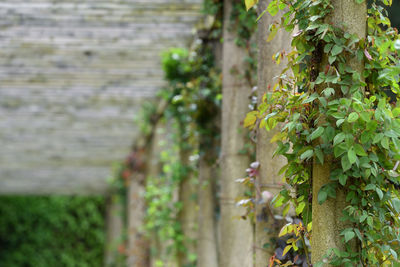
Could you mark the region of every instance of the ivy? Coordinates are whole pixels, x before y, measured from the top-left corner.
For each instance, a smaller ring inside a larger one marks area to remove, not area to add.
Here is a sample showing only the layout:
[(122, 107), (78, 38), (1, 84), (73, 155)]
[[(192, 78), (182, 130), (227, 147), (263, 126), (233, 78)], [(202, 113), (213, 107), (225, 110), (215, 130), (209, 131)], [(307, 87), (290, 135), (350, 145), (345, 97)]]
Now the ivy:
[[(336, 249), (326, 252), (327, 259), (333, 266), (389, 266), (394, 263), (399, 263), (398, 253), (400, 249), (399, 193), (400, 181), (397, 169), (400, 158), (400, 108), (396, 101), (400, 95), (399, 80), (400, 69), (398, 53), (399, 49), (399, 38), (397, 30), (391, 27), (385, 7), (392, 5), (390, 0), (372, 1), (368, 6), (367, 37), (350, 34), (337, 26), (326, 22), (325, 18), (332, 12), (331, 0), (272, 0), (266, 10), (273, 16), (281, 9), (285, 12), (281, 20), (270, 27), (271, 36), (278, 27), (293, 33), (292, 43), (293, 51), (289, 53), (280, 52), (278, 56), (287, 58), (289, 62), (270, 93), (266, 93), (256, 113), (248, 113), (246, 126), (253, 127), (259, 123), (260, 128), (271, 129), (281, 124), (281, 131), (272, 139), (279, 145), (275, 153), (287, 158), (288, 164), (282, 168), (288, 186), (273, 200), (277, 206), (292, 204), (306, 226), (312, 221), (308, 211), (313, 197), (317, 197), (320, 204), (331, 198), (335, 198), (338, 190), (345, 192), (346, 204), (342, 219), (352, 227), (344, 229), (341, 235), (345, 243), (355, 239), (359, 245), (359, 251), (353, 251), (348, 245), (343, 252)], [(329, 163), (330, 173), (330, 182), (324, 185), (319, 192), (311, 192), (312, 165), (316, 163), (320, 164)], [(349, 60), (364, 62), (364, 69), (361, 73), (348, 64)], [(304, 236), (311, 236), (311, 227)], [(253, 6), (254, 2), (247, 1), (248, 7)], [(357, 0), (358, 4), (365, 1)]]

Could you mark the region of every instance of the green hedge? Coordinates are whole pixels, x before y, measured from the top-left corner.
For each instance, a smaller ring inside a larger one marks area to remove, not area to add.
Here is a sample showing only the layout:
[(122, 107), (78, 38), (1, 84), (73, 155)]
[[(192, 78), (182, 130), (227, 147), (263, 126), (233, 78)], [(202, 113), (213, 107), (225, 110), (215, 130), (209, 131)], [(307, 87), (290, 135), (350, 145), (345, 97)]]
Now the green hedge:
[(104, 220), (105, 208), (105, 200), (101, 197), (69, 197), (65, 196), (39, 197), (14, 197), (0, 197), (0, 266), (14, 267), (25, 266), (39, 267), (68, 266), (94, 266), (99, 267), (103, 265), (103, 252), (105, 236), (105, 224)]

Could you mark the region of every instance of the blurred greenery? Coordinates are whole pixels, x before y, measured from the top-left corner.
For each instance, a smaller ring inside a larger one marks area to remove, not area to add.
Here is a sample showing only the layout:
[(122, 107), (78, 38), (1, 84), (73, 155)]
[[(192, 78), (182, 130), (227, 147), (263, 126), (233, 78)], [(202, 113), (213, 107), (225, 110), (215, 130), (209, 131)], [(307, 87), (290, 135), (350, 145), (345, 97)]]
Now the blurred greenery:
[(5, 196), (0, 198), (0, 266), (14, 267), (25, 266), (45, 267), (64, 266), (103, 266), (103, 252), (105, 236), (105, 224), (104, 220), (105, 208), (105, 201), (103, 197), (60, 196), (41, 196), (37, 197), (29, 196)]

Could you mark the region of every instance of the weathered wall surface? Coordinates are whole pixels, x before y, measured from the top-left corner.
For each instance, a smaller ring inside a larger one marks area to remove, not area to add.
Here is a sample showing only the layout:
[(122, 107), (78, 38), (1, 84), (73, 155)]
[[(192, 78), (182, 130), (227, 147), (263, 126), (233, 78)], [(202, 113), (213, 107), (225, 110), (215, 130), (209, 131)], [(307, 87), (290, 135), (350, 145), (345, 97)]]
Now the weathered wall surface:
[(106, 179), (110, 172), (111, 163), (122, 159), (127, 153), (135, 132), (133, 118), (144, 98), (152, 97), (163, 84), (159, 55), (167, 47), (186, 45), (195, 23), (200, 17), (201, 0), (2, 0), (0, 7), (0, 193), (36, 194), (49, 193), (104, 193), (107, 188)]

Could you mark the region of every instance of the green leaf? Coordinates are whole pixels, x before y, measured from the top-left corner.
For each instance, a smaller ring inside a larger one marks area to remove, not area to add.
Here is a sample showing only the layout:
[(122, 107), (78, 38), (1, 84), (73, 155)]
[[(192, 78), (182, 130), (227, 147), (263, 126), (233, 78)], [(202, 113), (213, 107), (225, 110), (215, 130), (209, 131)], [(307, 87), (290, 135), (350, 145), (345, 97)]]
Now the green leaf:
[(273, 16), (277, 15), (278, 11), (279, 13), (279, 8), (277, 4), (277, 0), (273, 0), (275, 1), (271, 1), (268, 6), (267, 9), (269, 13)]
[(355, 122), (359, 117), (358, 113), (354, 112), (352, 112), (351, 114), (350, 112), (348, 119), (346, 120), (350, 123)]
[(388, 149), (389, 149), (389, 139), (386, 137), (385, 137), (381, 140), (381, 144), (383, 148)]
[(363, 121), (368, 122), (370, 121), (371, 114), (368, 112), (364, 112), (364, 111), (360, 113), (360, 116)]
[(373, 225), (373, 218), (370, 216), (367, 217), (367, 222), (370, 227), (374, 226)]
[(355, 237), (355, 233), (352, 231), (346, 231), (344, 235), (345, 239), (345, 241), (346, 243), (351, 240), (351, 239)]
[(300, 202), (298, 206), (297, 206), (295, 210), (297, 215), (298, 215), (304, 210), (305, 206), (305, 202)]
[(335, 56), (339, 54), (343, 51), (343, 47), (342, 46), (334, 45), (334, 46), (331, 51), (332, 56)]
[(270, 33), (266, 41), (269, 42), (273, 40), (277, 33), (279, 28), (278, 28), (276, 24), (272, 24), (270, 27)]
[(354, 228), (354, 232), (355, 232), (357, 236), (360, 241), (363, 241), (363, 239), (360, 231), (358, 230), (360, 229)]
[(336, 60), (336, 56), (329, 56), (328, 61), (331, 66)]
[(381, 201), (383, 197), (383, 193), (381, 189), (377, 187), (376, 186), (375, 190), (378, 195), (380, 199)]
[(324, 88), (323, 92), (325, 96), (326, 97), (330, 97), (330, 96), (335, 94), (335, 92), (334, 88), (331, 88), (329, 87), (325, 89)]
[(395, 260), (398, 260), (398, 257), (397, 252), (396, 252), (392, 249), (390, 249), (390, 251), (392, 255)]
[(339, 183), (343, 186), (345, 186), (347, 179), (347, 175), (340, 175), (339, 178)]
[(354, 147), (355, 153), (360, 156), (366, 156), (368, 155), (365, 151), (363, 147), (359, 144), (355, 144)]
[(334, 137), (333, 144), (334, 146), (337, 145), (337, 144), (342, 142), (345, 138), (345, 133), (342, 132), (338, 134)]
[(336, 126), (338, 127), (346, 120), (342, 119), (340, 119), (336, 121)]
[(333, 127), (329, 126), (325, 128), (324, 139), (325, 137), (324, 141), (325, 140), (328, 142), (332, 140), (334, 138), (335, 134), (335, 129)]
[(325, 45), (324, 49), (324, 53), (329, 53), (333, 45), (332, 43), (329, 43)]
[(320, 164), (323, 164), (324, 162), (324, 156), (322, 150), (320, 148), (316, 148), (318, 149), (315, 149), (315, 154), (317, 158), (318, 159)]
[(364, 2), (366, 0), (356, 0), (357, 3), (360, 4)]
[(343, 154), (347, 151), (346, 147), (347, 146), (343, 143), (340, 144), (335, 146), (334, 149), (334, 156), (337, 158)]
[(355, 151), (353, 147), (351, 147), (348, 151), (348, 155), (349, 161), (351, 165), (355, 163), (357, 159), (357, 157)]
[(363, 212), (363, 216), (362, 214), (359, 219), (360, 223), (361, 223), (367, 219), (368, 215), (369, 214), (365, 212), (364, 214)]
[(314, 154), (312, 149), (310, 149), (306, 151), (300, 155), (300, 159), (302, 160), (311, 158), (313, 155)]
[(323, 134), (324, 130), (324, 128), (320, 126), (318, 128), (311, 133), (310, 139), (311, 141), (319, 137)]
[(397, 211), (395, 212), (400, 213), (400, 200), (396, 198), (393, 198), (392, 200), (393, 208)]
[[(400, 109), (398, 106), (396, 109), (395, 107), (392, 111), (392, 113), (394, 117), (398, 117), (400, 114)], [(400, 41), (399, 39), (398, 41)]]
[(374, 144), (380, 142), (384, 136), (383, 133), (378, 133), (380, 134), (375, 135), (373, 141)]
[(257, 5), (258, 0), (245, 0), (245, 4), (247, 12), (250, 8), (252, 8), (256, 3)]
[(349, 160), (348, 156), (346, 155), (341, 158), (341, 164), (344, 172), (345, 171), (346, 171), (350, 169), (352, 165)]
[(321, 205), (322, 204), (326, 201), (327, 197), (328, 196), (326, 192), (322, 190), (320, 190), (318, 194), (318, 203)]
[(308, 97), (304, 99), (302, 103), (304, 104), (309, 103), (313, 101), (318, 98), (318, 94), (315, 93), (313, 94)]
[(282, 253), (282, 256), (286, 255), (285, 254), (289, 252), (289, 251), (292, 247), (292, 245), (287, 245), (284, 249)]
[(370, 190), (375, 190), (376, 186), (373, 184), (368, 184), (364, 189), (365, 191)]

